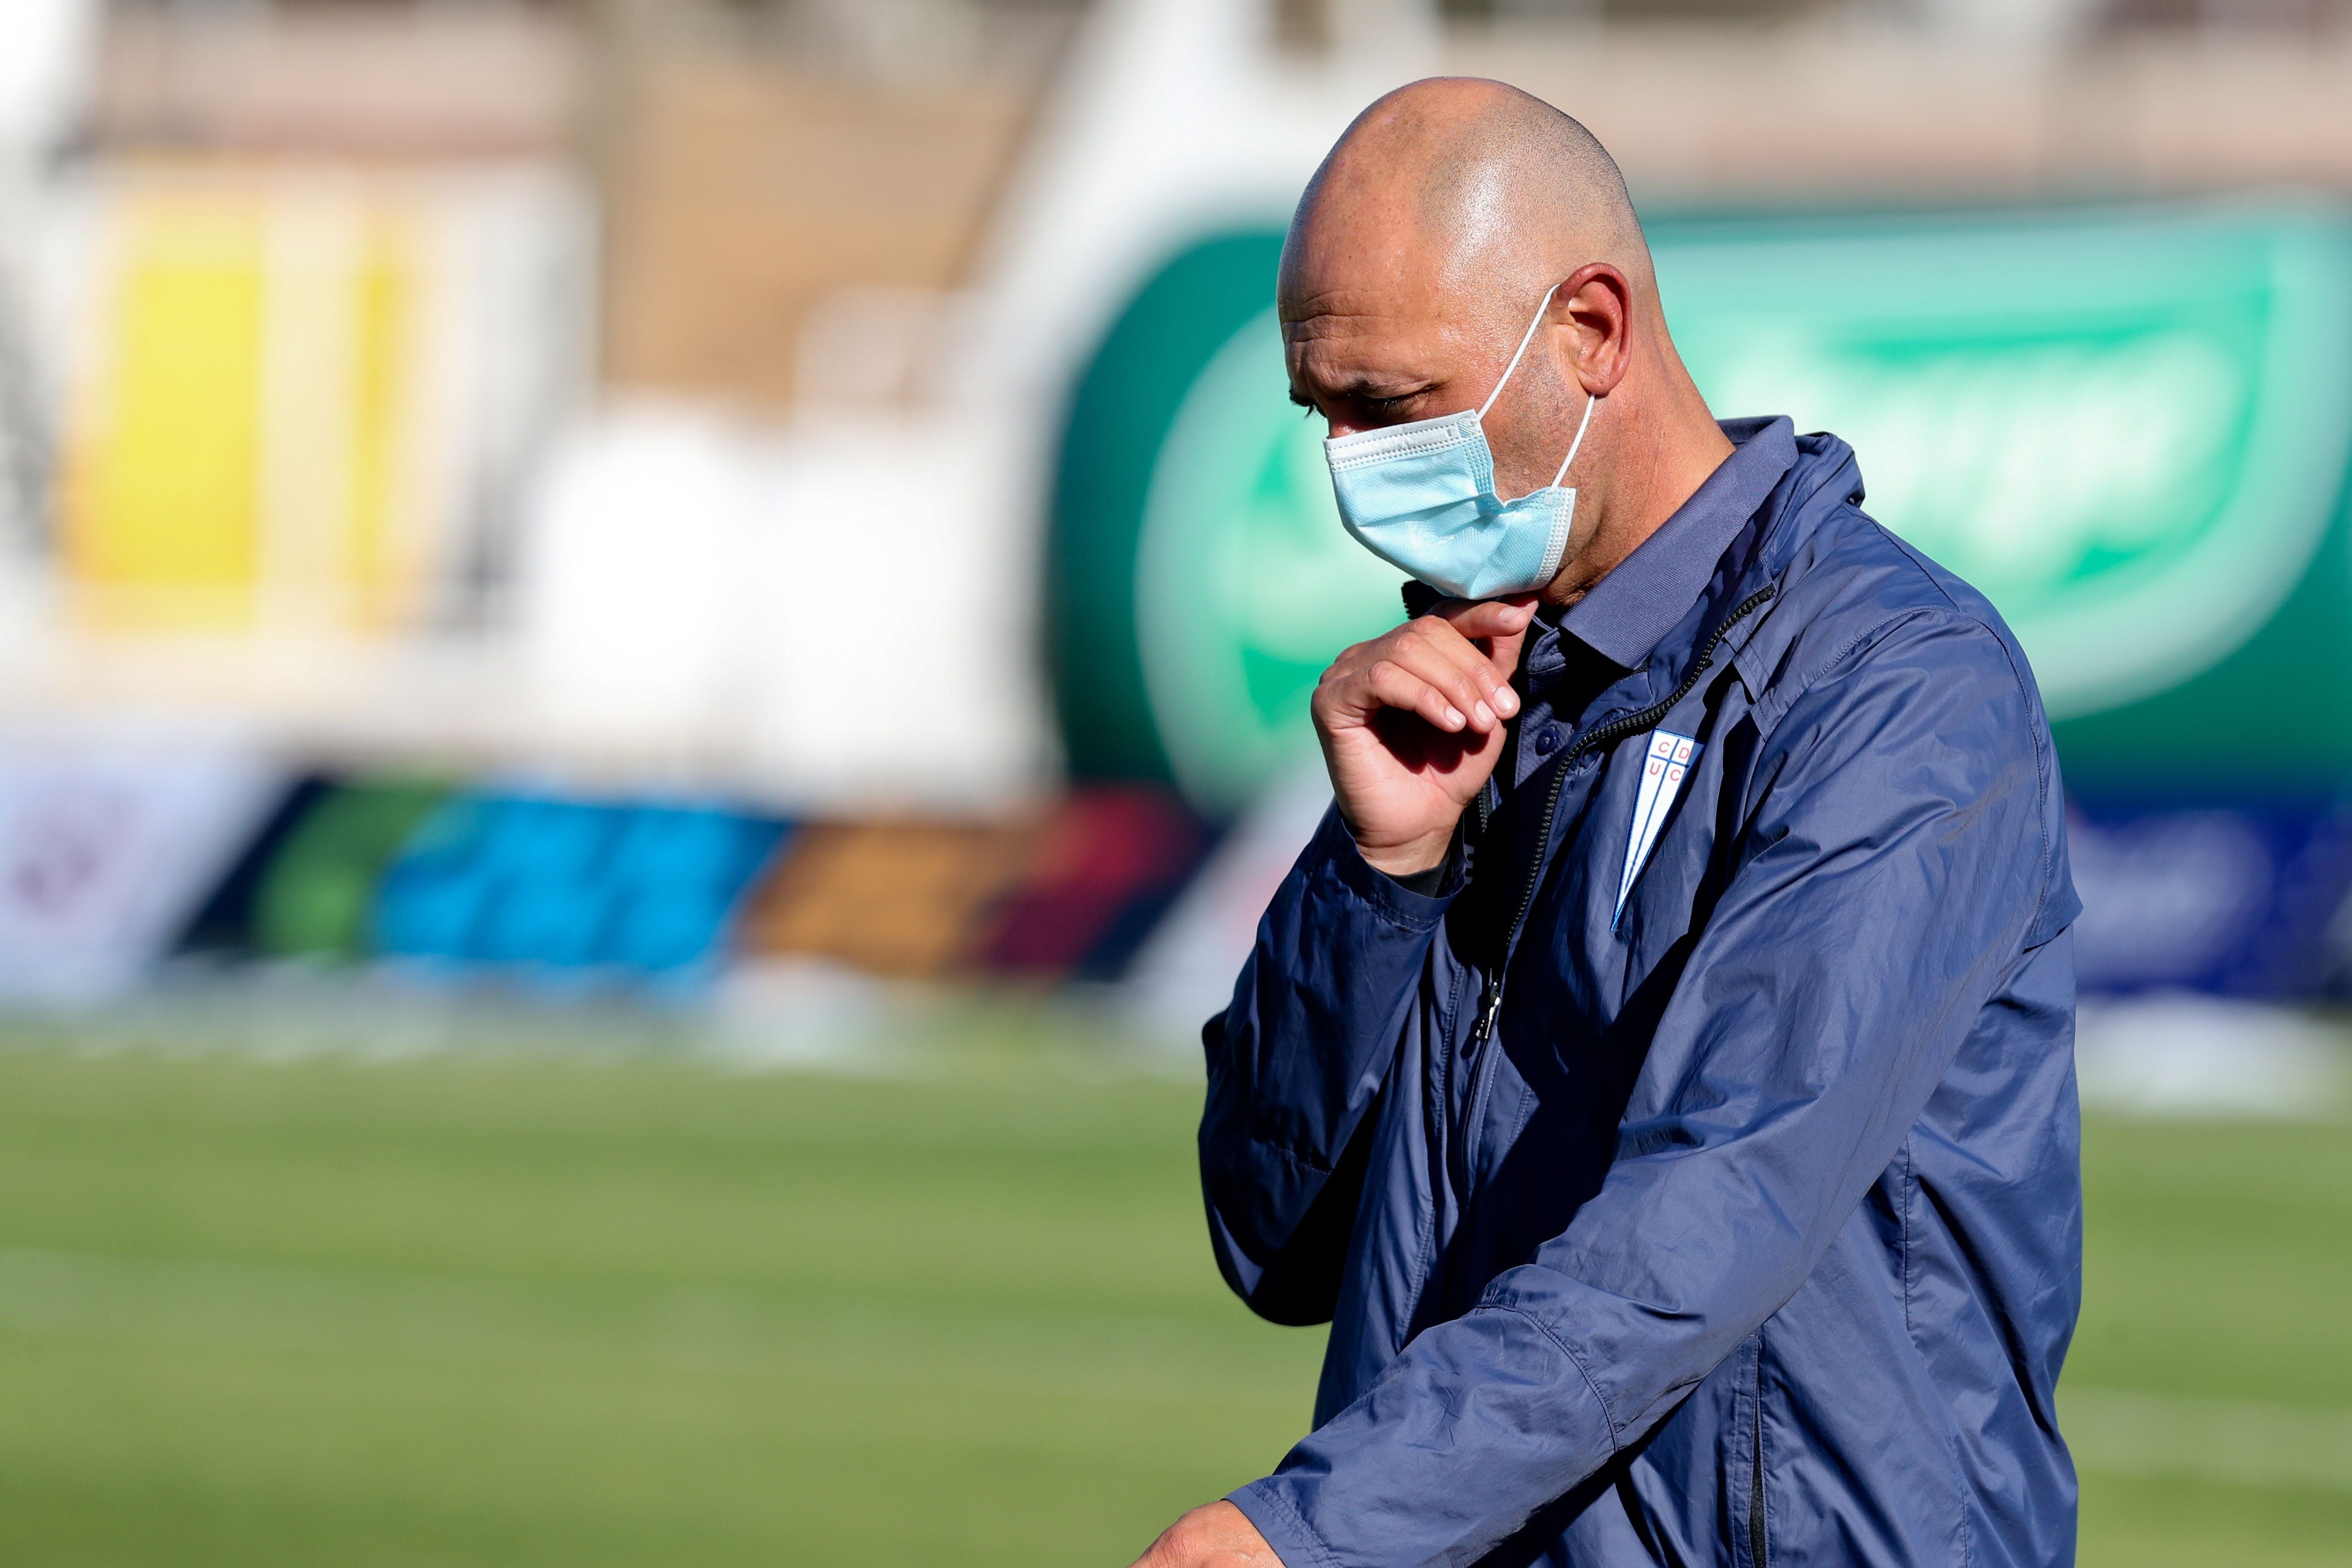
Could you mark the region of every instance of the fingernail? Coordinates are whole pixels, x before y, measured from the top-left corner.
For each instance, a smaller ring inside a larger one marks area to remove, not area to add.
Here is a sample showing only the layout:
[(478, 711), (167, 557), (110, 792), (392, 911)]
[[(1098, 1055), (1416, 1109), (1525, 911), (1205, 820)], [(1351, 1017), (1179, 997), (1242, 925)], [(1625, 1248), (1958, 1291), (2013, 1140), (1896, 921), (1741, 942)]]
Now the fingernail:
[(1449, 706), (1444, 711), (1449, 727), (1458, 727), (1465, 722), (1463, 714)]
[(1479, 702), (1476, 710), (1481, 727), (1492, 727), (1496, 721), (1496, 715), (1493, 709), (1485, 702)]
[(1519, 701), (1513, 687), (1505, 686), (1496, 690), (1493, 697), (1495, 709), (1507, 716), (1517, 712), (1519, 706)]

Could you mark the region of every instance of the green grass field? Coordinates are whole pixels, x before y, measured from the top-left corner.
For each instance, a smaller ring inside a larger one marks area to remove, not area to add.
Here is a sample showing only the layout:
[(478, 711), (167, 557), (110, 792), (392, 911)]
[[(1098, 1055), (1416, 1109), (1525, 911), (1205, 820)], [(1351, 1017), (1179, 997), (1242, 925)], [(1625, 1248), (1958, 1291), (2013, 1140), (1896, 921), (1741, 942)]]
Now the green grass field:
[[(0, 1563), (59, 1568), (125, 1564), (320, 1565), (1123, 1564), (1169, 1517), (1270, 1467), (1305, 1419), (1321, 1336), (1258, 1324), (1223, 1292), (1202, 1242), (1189, 1142), (1199, 1091), (1181, 1082), (1001, 1054), (900, 1078), (737, 1074), (679, 1062), (439, 1058), (401, 1065), (82, 1055), (53, 1047), (0, 1051)], [(2352, 1558), (2352, 1130), (2317, 1124), (2093, 1124), (2089, 1304), (2067, 1385), (2084, 1473), (2084, 1561), (2095, 1564), (2317, 1564)]]

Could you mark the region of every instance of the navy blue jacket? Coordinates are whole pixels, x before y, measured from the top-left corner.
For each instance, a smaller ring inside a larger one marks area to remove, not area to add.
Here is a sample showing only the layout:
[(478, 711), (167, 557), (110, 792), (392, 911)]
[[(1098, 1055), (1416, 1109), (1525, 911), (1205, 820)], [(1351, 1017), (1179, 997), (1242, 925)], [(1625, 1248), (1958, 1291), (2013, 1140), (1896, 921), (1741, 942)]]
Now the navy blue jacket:
[[(2078, 1124), (2072, 1065), (2074, 899), (2050, 733), (2026, 660), (1988, 602), (1866, 517), (1853, 452), (1777, 420), (1727, 423), (1737, 450), (1677, 515), (1570, 612), (1534, 629), (1511, 747), (1427, 894), (1370, 867), (1329, 817), (1271, 903), (1229, 1011), (1207, 1026), (1208, 1097), (1199, 1142), (1213, 1248), (1232, 1288), (1273, 1321), (1332, 1323), (1312, 1431), (1271, 1475), (1232, 1494), (1290, 1568), (1434, 1563), (2049, 1564), (2072, 1561), (2076, 1490), (2052, 1399), (2080, 1298)], [(1621, 900), (1643, 781), (1661, 735), (1689, 739), (1689, 762)]]

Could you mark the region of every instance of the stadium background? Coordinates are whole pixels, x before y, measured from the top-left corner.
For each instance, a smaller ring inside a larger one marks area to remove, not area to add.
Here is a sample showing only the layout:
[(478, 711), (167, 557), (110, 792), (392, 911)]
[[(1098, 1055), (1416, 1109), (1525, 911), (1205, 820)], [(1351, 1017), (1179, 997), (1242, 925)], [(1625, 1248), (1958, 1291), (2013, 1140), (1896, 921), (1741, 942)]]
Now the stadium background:
[(1250, 1322), (1208, 1266), (1190, 1163), (1197, 1021), (1218, 1002), (1265, 894), (1322, 808), (1303, 696), (1330, 652), (1392, 616), (1395, 581), (1335, 528), (1312, 427), (1286, 407), (1266, 306), (1282, 220), (1320, 150), (1384, 86), (1442, 68), (1504, 77), (1580, 113), (1621, 157), (1651, 227), (1676, 337), (1723, 412), (1784, 412), (1855, 440), (1877, 517), (1987, 588), (2021, 630), (2057, 719), (2083, 894), (2089, 1298), (2062, 1406), (2084, 1475), (2086, 1563), (2352, 1562), (2352, 1071), (2339, 1011), (2352, 981), (2352, 14), (2335, 0), (1570, 0), (1432, 5), (1414, 0), (18, 0), (0, 11), (0, 1562), (1123, 1562), (1175, 1511), (1267, 1469), (1304, 1420), (1320, 1336)]

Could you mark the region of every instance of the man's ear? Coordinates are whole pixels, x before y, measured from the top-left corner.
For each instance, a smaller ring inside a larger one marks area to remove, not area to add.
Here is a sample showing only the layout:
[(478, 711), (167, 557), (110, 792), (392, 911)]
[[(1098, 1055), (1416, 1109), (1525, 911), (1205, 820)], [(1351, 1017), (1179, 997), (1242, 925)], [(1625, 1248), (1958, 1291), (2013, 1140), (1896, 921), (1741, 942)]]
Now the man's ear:
[(1614, 392), (1626, 374), (1631, 361), (1632, 288), (1623, 273), (1610, 263), (1588, 263), (1565, 278), (1554, 296), (1550, 313), (1555, 322), (1571, 327), (1576, 334), (1571, 372), (1588, 394), (1606, 396)]

